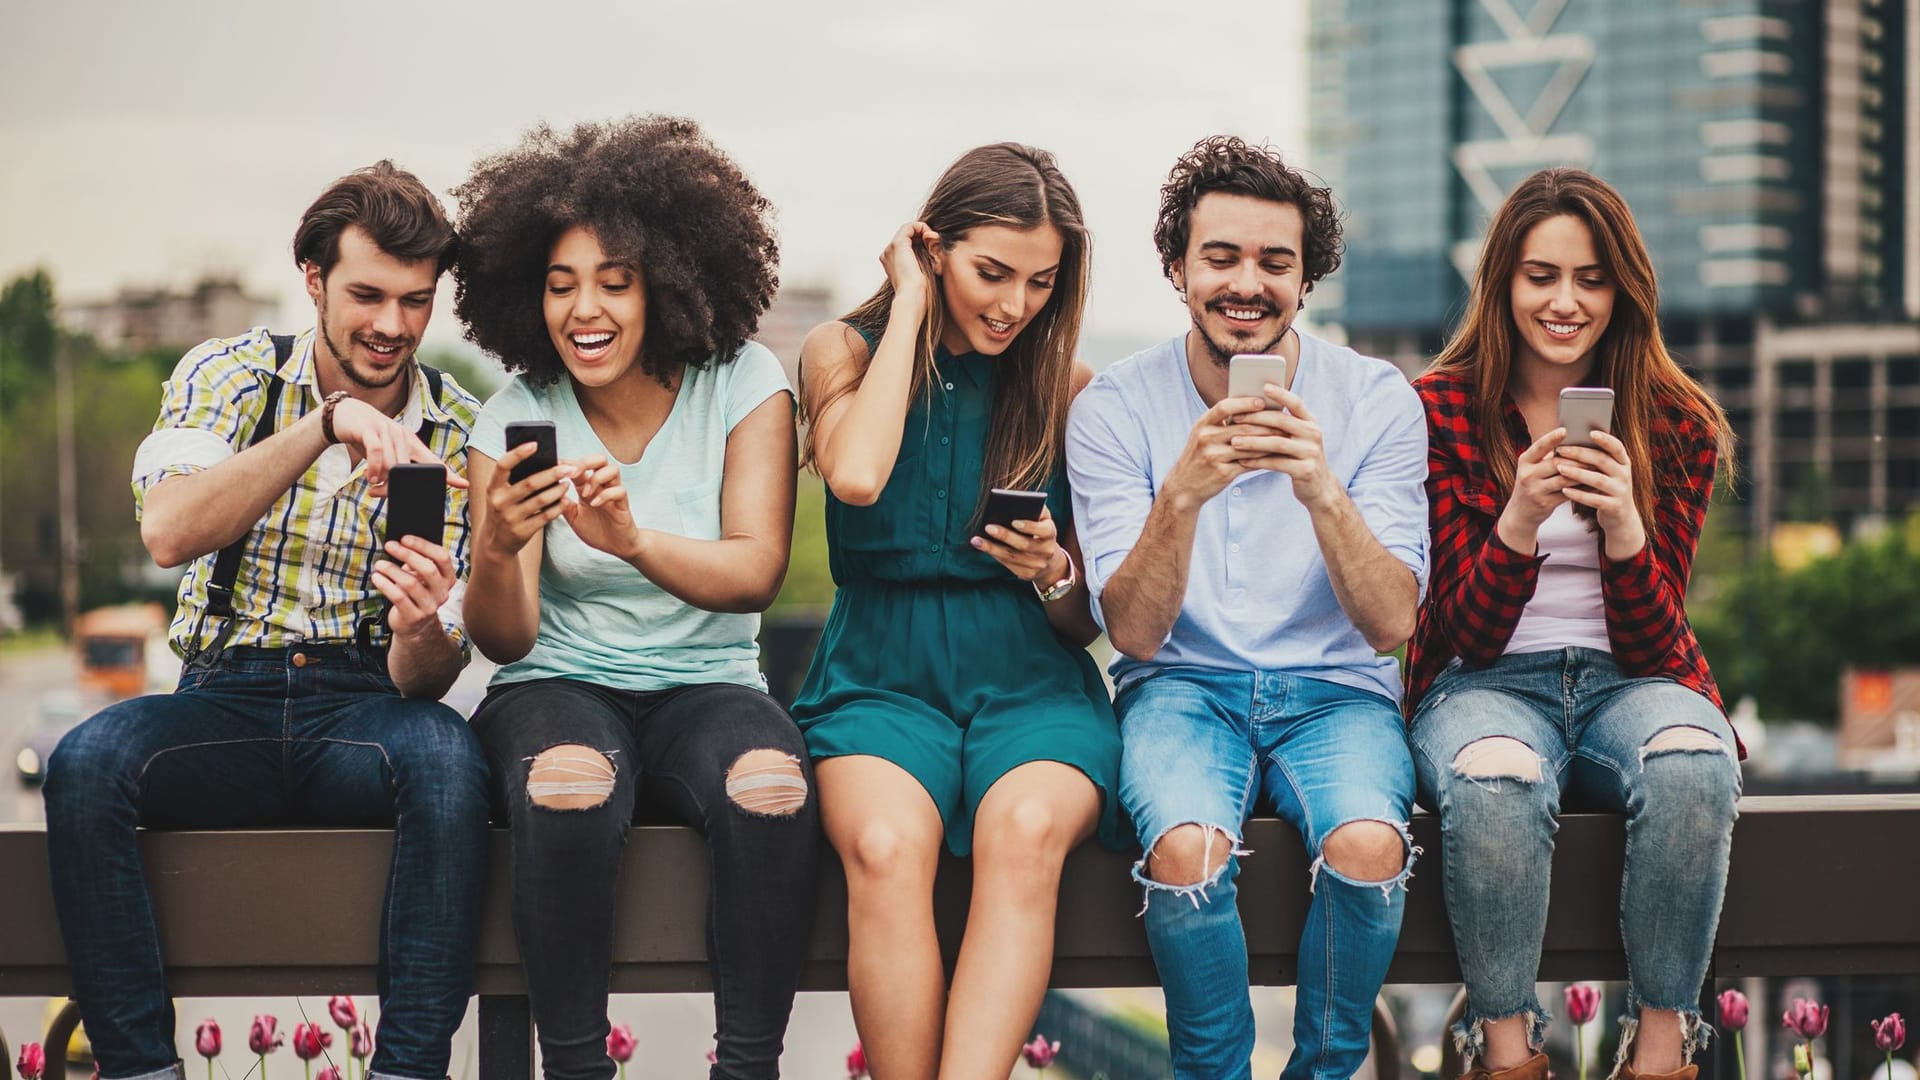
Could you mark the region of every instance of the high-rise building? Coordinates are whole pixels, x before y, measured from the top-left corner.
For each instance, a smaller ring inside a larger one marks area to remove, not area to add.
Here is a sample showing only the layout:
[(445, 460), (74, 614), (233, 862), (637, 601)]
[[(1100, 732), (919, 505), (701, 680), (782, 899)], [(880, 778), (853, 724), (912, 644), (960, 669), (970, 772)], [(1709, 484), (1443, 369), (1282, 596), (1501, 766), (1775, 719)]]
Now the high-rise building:
[(72, 329), (90, 334), (108, 347), (135, 349), (185, 349), (213, 337), (235, 335), (250, 327), (274, 324), (280, 313), (278, 300), (249, 295), (238, 279), (217, 274), (202, 277), (183, 293), (163, 288), (125, 287), (110, 299), (67, 305), (61, 313), (62, 322)]
[(1633, 208), (1661, 279), (1663, 324), (1670, 346), (1721, 399), (1742, 439), (1743, 491), (1756, 526), (1819, 512), (1852, 524), (1920, 507), (1920, 79), (1920, 0), (1671, 0), (1650, 4), (1604, 0), (1313, 0), (1309, 113), (1313, 163), (1347, 210), (1345, 265), (1315, 294), (1315, 317), (1342, 327), (1356, 346), (1415, 370), (1437, 352), (1465, 303), (1466, 283), (1488, 218), (1520, 178), (1550, 164), (1586, 167), (1614, 184)]

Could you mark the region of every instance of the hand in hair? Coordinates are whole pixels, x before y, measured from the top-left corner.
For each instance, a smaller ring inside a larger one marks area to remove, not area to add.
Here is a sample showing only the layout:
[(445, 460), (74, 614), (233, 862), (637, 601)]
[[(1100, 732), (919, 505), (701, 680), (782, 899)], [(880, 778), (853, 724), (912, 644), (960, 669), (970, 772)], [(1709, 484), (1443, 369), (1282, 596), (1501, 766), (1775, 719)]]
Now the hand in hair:
[(1560, 477), (1566, 481), (1565, 498), (1592, 509), (1605, 538), (1605, 551), (1610, 561), (1622, 561), (1638, 553), (1645, 545), (1645, 530), (1634, 499), (1632, 466), (1624, 444), (1610, 433), (1597, 430), (1592, 433), (1597, 447), (1562, 446), (1552, 460)]
[(1538, 438), (1517, 458), (1512, 492), (1495, 528), (1505, 546), (1519, 554), (1532, 555), (1537, 548), (1537, 531), (1548, 516), (1567, 500), (1566, 489), (1573, 483), (1560, 474), (1555, 451), (1563, 443), (1567, 433), (1564, 428), (1555, 428)]
[(909, 310), (923, 317), (930, 293), (931, 248), (940, 241), (939, 235), (923, 222), (914, 221), (901, 226), (878, 258), (894, 290), (896, 310), (903, 303), (910, 304)]

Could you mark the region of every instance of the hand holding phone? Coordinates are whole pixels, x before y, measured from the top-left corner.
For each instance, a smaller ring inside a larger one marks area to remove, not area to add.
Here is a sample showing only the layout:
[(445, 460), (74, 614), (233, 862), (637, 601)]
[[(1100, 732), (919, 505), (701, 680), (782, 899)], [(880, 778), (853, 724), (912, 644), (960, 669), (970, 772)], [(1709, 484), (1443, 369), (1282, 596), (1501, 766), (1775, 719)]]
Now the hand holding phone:
[[(1228, 397), (1265, 397), (1264, 386), (1270, 383), (1290, 389), (1292, 377), (1292, 365), (1286, 357), (1276, 354), (1236, 354), (1230, 359)], [(1275, 404), (1268, 398), (1270, 407)]]
[(1047, 492), (1015, 489), (995, 488), (990, 490), (976, 534), (985, 536), (986, 525), (998, 525), (1011, 531), (1015, 520), (1037, 521), (1046, 508)]
[(444, 545), (447, 479), (445, 466), (439, 464), (404, 463), (391, 466), (388, 471), (386, 510), (387, 515), (385, 540), (395, 542), (407, 536), (418, 536), (436, 545)]
[(1614, 399), (1613, 389), (1604, 387), (1568, 387), (1561, 390), (1559, 397), (1558, 426), (1565, 429), (1567, 433), (1563, 445), (1569, 446), (1596, 447), (1592, 434), (1595, 430), (1611, 433), (1611, 416)]

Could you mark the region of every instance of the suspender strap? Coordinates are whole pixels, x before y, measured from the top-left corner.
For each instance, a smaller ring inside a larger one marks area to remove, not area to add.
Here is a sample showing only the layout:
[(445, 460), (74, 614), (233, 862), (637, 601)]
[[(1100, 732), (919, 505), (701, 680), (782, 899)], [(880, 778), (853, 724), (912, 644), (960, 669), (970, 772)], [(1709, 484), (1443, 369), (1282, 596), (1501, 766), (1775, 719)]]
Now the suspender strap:
[[(234, 617), (233, 593), (248, 534), (244, 534), (219, 551), (207, 588), (207, 611), (213, 616), (229, 620)], [(277, 409), (284, 382), (279, 376), (279, 370), (290, 357), (294, 340), (292, 335), (271, 335), (275, 356), (275, 370), (266, 387), (265, 408), (248, 442), (249, 447), (257, 445), (274, 434), (277, 423)]]

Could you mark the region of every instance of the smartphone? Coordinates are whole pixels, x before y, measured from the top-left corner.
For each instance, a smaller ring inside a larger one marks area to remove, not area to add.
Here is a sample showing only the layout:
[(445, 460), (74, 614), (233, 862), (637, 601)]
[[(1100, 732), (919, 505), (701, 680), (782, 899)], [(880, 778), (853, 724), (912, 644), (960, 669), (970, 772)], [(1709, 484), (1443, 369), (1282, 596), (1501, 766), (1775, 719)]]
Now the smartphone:
[(1047, 498), (1047, 492), (1002, 488), (990, 489), (977, 533), (985, 536), (985, 525), (994, 524), (1012, 530), (1014, 520), (1037, 521), (1045, 509)]
[(556, 466), (558, 462), (556, 428), (552, 421), (509, 422), (505, 427), (505, 450), (510, 451), (530, 442), (537, 446), (532, 456), (513, 466), (510, 472), (509, 481), (516, 484), (531, 476)]
[(386, 508), (387, 516), (386, 541), (393, 542), (410, 535), (421, 537), (435, 544), (443, 544), (446, 513), (446, 469), (442, 464), (407, 463), (391, 466), (388, 471)]
[(1611, 415), (1615, 393), (1607, 387), (1567, 387), (1560, 392), (1558, 418), (1558, 425), (1568, 432), (1563, 445), (1589, 447), (1594, 447), (1593, 430), (1611, 432)]
[(1263, 386), (1270, 382), (1290, 389), (1291, 379), (1291, 365), (1286, 357), (1274, 354), (1236, 354), (1230, 360), (1228, 397), (1264, 397)]

